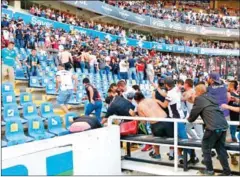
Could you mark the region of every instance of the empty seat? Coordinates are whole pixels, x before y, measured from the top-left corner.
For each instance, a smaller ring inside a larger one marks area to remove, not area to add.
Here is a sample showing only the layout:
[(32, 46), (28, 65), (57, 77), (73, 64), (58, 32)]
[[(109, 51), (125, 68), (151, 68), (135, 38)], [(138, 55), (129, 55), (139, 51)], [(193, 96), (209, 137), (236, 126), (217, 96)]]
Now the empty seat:
[(6, 82), (2, 83), (2, 94), (8, 92), (14, 92), (13, 85), (13, 84), (9, 82)]
[(7, 146), (7, 142), (3, 140), (1, 140), (1, 147), (6, 147)]
[(12, 92), (6, 92), (8, 93), (3, 93), (2, 96), (2, 102), (3, 106), (7, 104), (16, 104), (16, 98), (14, 93)]
[(44, 87), (40, 85), (38, 77), (35, 76), (31, 76), (30, 79), (30, 87), (41, 88), (42, 88)]
[(15, 70), (15, 73), (16, 77), (14, 77), (18, 80), (28, 80), (27, 76), (26, 78), (25, 75), (24, 70), (20, 68), (19, 68)]
[(25, 135), (23, 129), (23, 127), (20, 120), (14, 119), (16, 120), (10, 120), (6, 121), (5, 137), (6, 137), (8, 147), (9, 146), (13, 145), (22, 144), (28, 142), (35, 140), (34, 139)]
[(43, 103), (42, 103), (40, 107), (41, 112), (41, 116), (44, 118), (49, 118), (55, 116), (56, 116), (53, 111), (53, 107), (51, 103), (47, 102)]
[(23, 105), (23, 118), (29, 120), (35, 118), (37, 118), (45, 120), (45, 118), (41, 118), (38, 114), (36, 106), (34, 103), (27, 103)]
[(42, 86), (45, 87), (47, 86), (50, 80), (48, 77), (42, 77), (41, 83), (42, 81)]
[(72, 121), (73, 123), (73, 119), (79, 116), (78, 115), (78, 114), (74, 112), (70, 112), (66, 114), (65, 117), (65, 126), (68, 130), (71, 124)]
[(54, 134), (58, 136), (65, 135), (69, 133), (70, 132), (66, 129), (62, 127), (62, 123), (61, 118), (60, 116), (55, 116), (48, 119), (48, 130), (49, 132)]
[(22, 105), (26, 103), (32, 103), (32, 94), (25, 92), (24, 93), (20, 93), (20, 105)]
[(9, 120), (15, 120), (15, 119), (19, 120), (23, 123), (26, 123), (27, 121), (21, 118), (20, 117), (20, 116), (17, 104), (6, 104), (8, 105), (4, 105), (4, 111), (3, 109), (4, 115), (3, 113), (3, 118), (5, 122)]
[(54, 137), (55, 135), (52, 134), (45, 131), (44, 126), (44, 124), (42, 120), (38, 118), (33, 118), (28, 121), (28, 132), (29, 136), (35, 139), (36, 140), (46, 139)]
[(46, 87), (46, 93), (49, 95), (57, 95), (55, 84), (53, 82), (49, 82)]

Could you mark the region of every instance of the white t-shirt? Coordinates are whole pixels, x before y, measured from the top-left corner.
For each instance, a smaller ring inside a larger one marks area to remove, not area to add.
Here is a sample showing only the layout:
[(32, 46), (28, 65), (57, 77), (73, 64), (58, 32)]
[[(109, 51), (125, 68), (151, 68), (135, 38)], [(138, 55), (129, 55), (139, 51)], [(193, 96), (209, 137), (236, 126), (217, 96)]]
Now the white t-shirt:
[(56, 75), (57, 76), (59, 76), (61, 81), (60, 86), (60, 90), (63, 91), (69, 90), (73, 89), (73, 83), (72, 76), (73, 76), (72, 72), (64, 70), (61, 70), (57, 72)]
[(179, 93), (178, 92), (176, 87), (174, 87), (174, 88), (167, 92), (166, 100), (169, 102), (168, 107), (169, 112), (169, 116), (172, 118), (178, 118), (183, 119), (185, 117), (183, 111), (181, 107), (181, 97)]
[(120, 72), (128, 72), (128, 67), (123, 59), (119, 64)]
[(10, 35), (9, 31), (5, 30), (3, 30), (3, 35), (5, 40), (9, 40)]

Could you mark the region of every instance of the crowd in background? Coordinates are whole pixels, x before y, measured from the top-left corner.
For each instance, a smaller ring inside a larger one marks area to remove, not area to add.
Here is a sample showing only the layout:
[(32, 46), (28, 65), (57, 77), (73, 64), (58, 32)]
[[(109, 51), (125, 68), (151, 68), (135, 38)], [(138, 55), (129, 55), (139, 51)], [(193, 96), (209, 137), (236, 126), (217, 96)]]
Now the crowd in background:
[(122, 9), (130, 11), (136, 13), (162, 19), (168, 20), (174, 22), (178, 22), (188, 24), (204, 26), (212, 26), (220, 28), (237, 29), (239, 28), (239, 21), (238, 19), (234, 19), (230, 17), (228, 18), (224, 18), (219, 14), (207, 14), (198, 12), (194, 12), (192, 9), (178, 8), (177, 10), (176, 6), (172, 6), (172, 8), (167, 8), (169, 9), (164, 8), (164, 3), (161, 1), (156, 1), (158, 2), (152, 4), (145, 1), (107, 1), (108, 4), (114, 5)]
[(61, 22), (86, 28), (104, 32), (108, 33), (122, 37), (128, 37), (144, 41), (155, 41), (160, 43), (169, 44), (174, 44), (183, 46), (200, 47), (207, 48), (228, 49), (236, 49), (240, 48), (238, 46), (234, 46), (233, 43), (220, 41), (206, 41), (197, 40), (199, 41), (189, 40), (185, 40), (178, 37), (170, 37), (166, 36), (160, 37), (156, 37), (149, 34), (148, 35), (139, 33), (139, 31), (135, 31), (131, 29), (124, 29), (123, 27), (115, 25), (99, 23), (91, 21), (87, 21), (83, 19), (76, 17), (76, 15), (66, 14), (64, 12), (56, 11), (52, 9), (48, 8), (46, 9), (42, 9), (35, 6), (31, 6), (30, 13), (34, 15), (42, 17), (47, 18)]

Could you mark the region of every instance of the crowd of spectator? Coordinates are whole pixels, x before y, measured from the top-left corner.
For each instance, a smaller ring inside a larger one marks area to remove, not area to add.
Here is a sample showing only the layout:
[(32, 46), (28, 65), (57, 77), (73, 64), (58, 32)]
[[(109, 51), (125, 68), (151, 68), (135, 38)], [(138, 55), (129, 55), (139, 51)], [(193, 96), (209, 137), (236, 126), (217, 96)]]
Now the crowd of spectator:
[(166, 36), (161, 37), (157, 37), (150, 35), (152, 34), (146, 35), (145, 35), (131, 29), (124, 29), (123, 27), (115, 25), (108, 24), (98, 23), (91, 21), (87, 21), (81, 18), (79, 18), (75, 15), (70, 14), (66, 14), (65, 12), (56, 11), (53, 9), (48, 8), (46, 9), (39, 8), (35, 6), (31, 6), (30, 13), (37, 16), (46, 18), (73, 25), (104, 32), (108, 33), (122, 37), (127, 37), (144, 41), (154, 41), (167, 44), (172, 44), (196, 47), (210, 48), (227, 49), (236, 49), (239, 47), (235, 47), (232, 43), (206, 41), (208, 42), (190, 40), (186, 40), (178, 38), (171, 38)]
[(239, 27), (239, 21), (238, 19), (234, 19), (230, 17), (223, 17), (222, 15), (218, 14), (213, 14), (209, 13), (209, 14), (198, 12), (196, 12), (191, 9), (187, 9), (183, 7), (176, 8), (176, 6), (172, 6), (171, 8), (164, 8), (164, 4), (163, 2), (158, 0), (157, 2), (153, 3), (149, 3), (146, 1), (105, 1), (105, 2), (118, 7), (122, 9), (126, 10), (143, 15), (145, 15), (153, 17), (160, 19), (168, 20), (174, 22), (178, 22), (186, 24), (198, 25), (207, 27), (212, 26), (219, 28), (238, 29)]

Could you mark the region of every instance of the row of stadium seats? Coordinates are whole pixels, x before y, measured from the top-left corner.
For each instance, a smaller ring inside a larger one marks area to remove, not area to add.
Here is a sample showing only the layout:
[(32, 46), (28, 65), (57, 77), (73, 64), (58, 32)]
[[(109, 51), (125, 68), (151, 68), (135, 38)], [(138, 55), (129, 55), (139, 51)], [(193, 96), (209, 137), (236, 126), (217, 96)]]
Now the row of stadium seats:
[(47, 130), (45, 130), (43, 120), (37, 117), (28, 120), (27, 129), (28, 127), (28, 135), (26, 136), (23, 129), (23, 126), (20, 120), (16, 119), (10, 119), (6, 121), (5, 135), (5, 139), (2, 140), (2, 147), (10, 146), (20, 144), (37, 140), (52, 138), (56, 136), (59, 136), (64, 135), (69, 133), (69, 129), (70, 125), (74, 118), (78, 116), (77, 113), (71, 112), (65, 115), (65, 127), (63, 127), (63, 122), (61, 118), (61, 117), (56, 115), (48, 118), (47, 123)]

